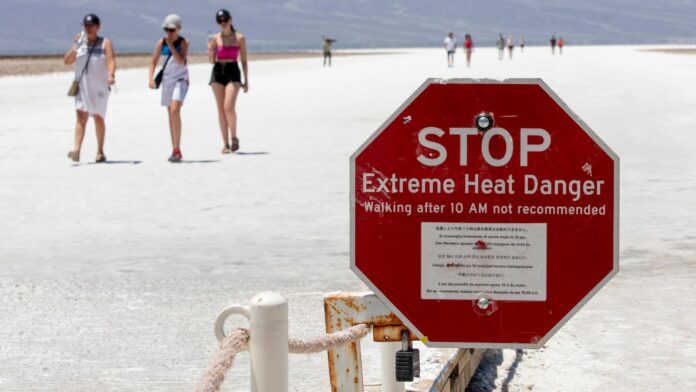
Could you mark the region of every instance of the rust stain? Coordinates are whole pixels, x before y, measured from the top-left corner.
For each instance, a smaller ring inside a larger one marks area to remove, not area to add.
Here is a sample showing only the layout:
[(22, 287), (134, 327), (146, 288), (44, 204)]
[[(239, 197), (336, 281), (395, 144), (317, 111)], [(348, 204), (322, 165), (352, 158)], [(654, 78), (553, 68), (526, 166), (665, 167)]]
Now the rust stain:
[(401, 320), (395, 315), (393, 313), (387, 314), (389, 315), (374, 318), (370, 320), (369, 324), (375, 326), (392, 325), (403, 324)]
[(344, 297), (346, 298), (342, 298), (342, 301), (345, 305), (347, 307), (354, 310), (356, 312), (362, 312), (366, 310), (367, 308), (365, 304), (361, 304), (356, 302), (354, 297)]
[(331, 306), (329, 302), (325, 300), (324, 302), (325, 322), (326, 332), (328, 333), (332, 332), (331, 323), (331, 318), (332, 313), (330, 308)]
[(338, 391), (337, 380), (335, 372), (335, 363), (333, 358), (332, 353), (333, 350), (329, 350), (327, 353), (328, 356), (329, 370), (330, 383), (332, 392), (336, 392)]
[(360, 366), (361, 359), (358, 354), (358, 347), (357, 343), (352, 343), (349, 345), (350, 349), (350, 353), (354, 360), (352, 363), (354, 366), (353, 370), (355, 375), (353, 382), (355, 385), (359, 385), (362, 377)]
[(419, 340), (417, 336), (411, 331), (402, 324), (398, 324), (394, 325), (383, 325), (379, 326), (375, 325), (373, 328), (373, 341), (378, 342), (395, 342), (401, 341), (401, 334), (404, 330), (409, 332), (409, 340), (414, 341)]
[[(337, 361), (339, 360), (339, 356), (335, 349), (331, 349), (327, 351), (330, 384), (332, 392), (338, 392), (339, 390), (338, 380), (336, 372)], [(329, 333), (334, 332), (334, 329), (332, 321), (332, 317), (333, 311), (339, 310), (326, 297), (324, 301), (325, 320), (325, 324), (326, 332)]]

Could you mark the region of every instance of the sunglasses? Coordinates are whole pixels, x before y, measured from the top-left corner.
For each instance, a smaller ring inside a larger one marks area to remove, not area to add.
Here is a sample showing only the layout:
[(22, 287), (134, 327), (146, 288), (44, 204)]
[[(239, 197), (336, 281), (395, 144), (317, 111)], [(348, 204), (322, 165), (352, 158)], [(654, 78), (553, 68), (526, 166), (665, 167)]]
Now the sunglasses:
[(170, 28), (164, 28), (163, 30), (168, 33), (171, 33), (176, 32), (176, 29)]
[(220, 24), (226, 23), (230, 21), (230, 19), (228, 18), (220, 18), (222, 19), (217, 19), (217, 23)]

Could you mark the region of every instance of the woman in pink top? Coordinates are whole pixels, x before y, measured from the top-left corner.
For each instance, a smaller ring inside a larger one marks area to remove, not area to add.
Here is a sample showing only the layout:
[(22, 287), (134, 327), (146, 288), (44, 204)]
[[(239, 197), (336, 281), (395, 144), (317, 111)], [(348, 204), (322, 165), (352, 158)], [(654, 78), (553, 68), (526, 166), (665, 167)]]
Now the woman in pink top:
[[(208, 45), (208, 53), (209, 61), (214, 64), (211, 76), (210, 83), (216, 99), (219, 118), (219, 123), (224, 145), (222, 154), (227, 154), (239, 150), (239, 140), (237, 136), (237, 118), (235, 109), (237, 96), (241, 88), (246, 93), (249, 87), (248, 74), (246, 42), (245, 36), (233, 28), (231, 14), (225, 8), (216, 12), (216, 21), (220, 26), (221, 32), (212, 36)], [(244, 83), (242, 77), (237, 60), (241, 61), (244, 77)]]
[(466, 56), (467, 67), (470, 67), (471, 63), (471, 57), (473, 50), (474, 45), (473, 40), (471, 35), (467, 33), (465, 36), (464, 44), (464, 48)]
[(559, 52), (562, 56), (563, 50), (563, 46), (564, 48), (565, 43), (564, 39), (561, 37), (559, 37), (558, 42)]

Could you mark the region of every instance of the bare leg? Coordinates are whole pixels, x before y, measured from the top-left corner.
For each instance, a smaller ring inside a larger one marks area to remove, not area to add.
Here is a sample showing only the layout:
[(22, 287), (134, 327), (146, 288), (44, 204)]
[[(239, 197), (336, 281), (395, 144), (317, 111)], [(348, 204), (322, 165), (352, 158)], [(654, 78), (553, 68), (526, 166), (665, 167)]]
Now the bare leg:
[(75, 131), (74, 146), (73, 151), (79, 156), (82, 144), (84, 139), (86, 126), (89, 116), (87, 112), (77, 110), (76, 113), (76, 120)]
[(104, 118), (98, 115), (94, 115), (94, 117), (96, 132), (98, 147), (97, 155), (104, 155), (105, 130), (105, 123)]
[(227, 118), (224, 107), (225, 97), (225, 86), (219, 83), (211, 83), (211, 85), (216, 101), (218, 113), (219, 124), (221, 135), (223, 139), (223, 153), (229, 153), (229, 133), (228, 131), (229, 127)]
[(237, 138), (237, 117), (235, 108), (237, 96), (241, 87), (241, 83), (235, 82), (234, 83), (230, 83), (225, 86), (224, 95), (224, 111), (229, 129), (230, 130), (231, 138)]
[(168, 108), (169, 121), (170, 127), (170, 132), (172, 141), (172, 145), (174, 150), (180, 149), (181, 134), (182, 128), (181, 115), (181, 111), (182, 101), (174, 100)]

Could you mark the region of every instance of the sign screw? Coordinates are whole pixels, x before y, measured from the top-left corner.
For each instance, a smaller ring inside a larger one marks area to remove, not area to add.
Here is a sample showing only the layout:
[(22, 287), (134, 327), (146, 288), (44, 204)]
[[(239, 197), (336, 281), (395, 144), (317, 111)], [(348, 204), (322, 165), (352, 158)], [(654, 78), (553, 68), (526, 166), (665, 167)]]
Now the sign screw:
[(481, 310), (485, 310), (490, 306), (491, 302), (488, 298), (481, 298), (477, 301), (477, 305)]
[(475, 126), (480, 132), (484, 132), (492, 128), (494, 124), (494, 118), (492, 114), (488, 112), (481, 112), (475, 116), (474, 123)]

